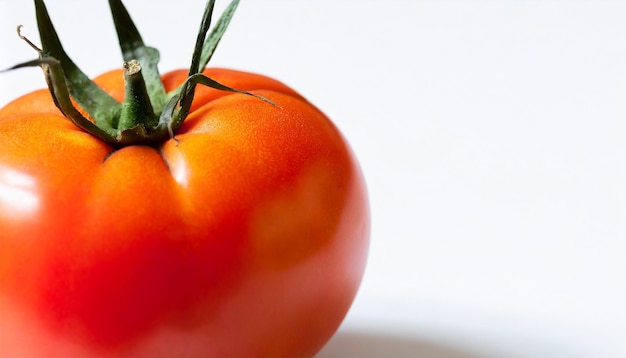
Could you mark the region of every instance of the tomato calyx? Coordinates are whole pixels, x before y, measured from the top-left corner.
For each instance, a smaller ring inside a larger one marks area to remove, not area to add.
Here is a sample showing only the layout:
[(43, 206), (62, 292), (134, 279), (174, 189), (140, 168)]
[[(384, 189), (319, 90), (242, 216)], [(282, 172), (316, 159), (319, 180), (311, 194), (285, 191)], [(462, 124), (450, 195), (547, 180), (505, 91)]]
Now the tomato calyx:
[[(108, 0), (124, 61), (125, 100), (121, 104), (100, 88), (83, 73), (70, 58), (62, 47), (43, 0), (35, 0), (37, 23), (42, 45), (41, 50), (22, 34), (20, 25), (17, 34), (38, 52), (38, 59), (22, 63), (7, 70), (33, 66), (41, 66), (54, 102), (61, 112), (77, 126), (115, 147), (141, 144), (154, 145), (173, 137), (189, 113), (196, 86), (200, 84), (220, 90), (251, 95), (271, 104), (275, 104), (258, 95), (228, 87), (202, 74), (202, 70), (206, 67), (222, 37), (238, 5), (239, 0), (231, 2), (209, 34), (214, 4), (214, 0), (207, 2), (198, 34), (187, 79), (182, 85), (168, 93), (163, 86), (158, 69), (159, 51), (145, 45), (135, 25), (121, 0)], [(78, 104), (88, 117), (75, 107), (74, 103)]]

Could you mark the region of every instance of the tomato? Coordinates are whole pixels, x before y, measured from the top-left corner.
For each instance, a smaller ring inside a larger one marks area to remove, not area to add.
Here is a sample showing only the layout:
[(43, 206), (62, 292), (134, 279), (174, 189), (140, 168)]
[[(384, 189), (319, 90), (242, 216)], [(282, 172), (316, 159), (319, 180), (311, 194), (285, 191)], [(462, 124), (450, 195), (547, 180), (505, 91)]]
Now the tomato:
[[(41, 90), (25, 95), (0, 110), (0, 357), (311, 357), (330, 339), (346, 314), (357, 291), (365, 266), (369, 233), (369, 215), (366, 190), (358, 164), (343, 136), (326, 116), (294, 90), (271, 78), (246, 72), (212, 68), (202, 72), (217, 82), (247, 93), (233, 93), (206, 87), (197, 88), (188, 114), (173, 136), (150, 144), (113, 145), (74, 125), (57, 107), (49, 91)], [(125, 101), (124, 71), (115, 69), (94, 79), (94, 83), (119, 102)], [(177, 70), (160, 76), (166, 92), (172, 92), (188, 79), (187, 70)]]

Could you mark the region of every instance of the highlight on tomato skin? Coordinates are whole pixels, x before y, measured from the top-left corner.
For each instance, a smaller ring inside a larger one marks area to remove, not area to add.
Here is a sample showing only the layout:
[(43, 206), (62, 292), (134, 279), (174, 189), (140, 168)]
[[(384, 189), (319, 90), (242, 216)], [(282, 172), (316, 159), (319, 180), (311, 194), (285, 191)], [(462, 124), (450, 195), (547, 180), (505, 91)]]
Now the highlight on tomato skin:
[(145, 45), (121, 0), (109, 0), (126, 65), (89, 80), (74, 64), (60, 43), (43, 0), (35, 0), (42, 49), (21, 35), (37, 53), (39, 58), (14, 67), (40, 66), (50, 88), (29, 93), (0, 108), (0, 357), (102, 358), (123, 357), (313, 357), (335, 333), (352, 304), (364, 273), (368, 249), (370, 222), (366, 185), (354, 153), (330, 118), (293, 89), (271, 77), (231, 69), (206, 67), (239, 3), (234, 0), (211, 28), (212, 0), (207, 3), (190, 68), (159, 74), (157, 65), (158, 51)]

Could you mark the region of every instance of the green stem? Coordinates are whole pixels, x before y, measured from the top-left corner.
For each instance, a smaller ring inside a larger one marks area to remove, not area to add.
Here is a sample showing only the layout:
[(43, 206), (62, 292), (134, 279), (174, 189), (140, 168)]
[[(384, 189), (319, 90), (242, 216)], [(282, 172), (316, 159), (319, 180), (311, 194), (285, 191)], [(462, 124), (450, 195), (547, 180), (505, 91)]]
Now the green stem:
[(132, 60), (124, 63), (125, 97), (121, 114), (117, 128), (121, 130), (129, 129), (141, 125), (147, 128), (154, 128), (158, 123), (158, 118), (155, 114), (142, 72), (142, 69), (137, 60)]

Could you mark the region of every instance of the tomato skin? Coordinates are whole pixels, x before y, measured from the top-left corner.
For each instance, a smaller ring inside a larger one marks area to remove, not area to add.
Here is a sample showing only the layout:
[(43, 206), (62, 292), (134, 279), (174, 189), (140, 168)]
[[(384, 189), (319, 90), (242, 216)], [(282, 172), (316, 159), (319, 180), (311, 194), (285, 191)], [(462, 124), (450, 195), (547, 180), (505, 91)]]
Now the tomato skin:
[[(365, 186), (357, 162), (340, 133), (320, 111), (286, 85), (266, 77), (224, 69), (208, 69), (204, 73), (229, 86), (257, 94), (276, 102), (278, 108), (253, 97), (199, 87), (190, 114), (175, 137), (156, 147), (130, 146), (117, 150), (79, 129), (58, 112), (46, 91), (38, 91), (16, 100), (0, 110), (0, 339), (0, 356), (49, 357), (312, 357), (335, 332), (355, 297), (365, 266), (369, 233), (369, 213)], [(121, 71), (113, 71), (94, 79), (100, 86), (120, 101), (124, 92)], [(162, 76), (168, 91), (184, 81), (187, 71), (175, 71)]]

